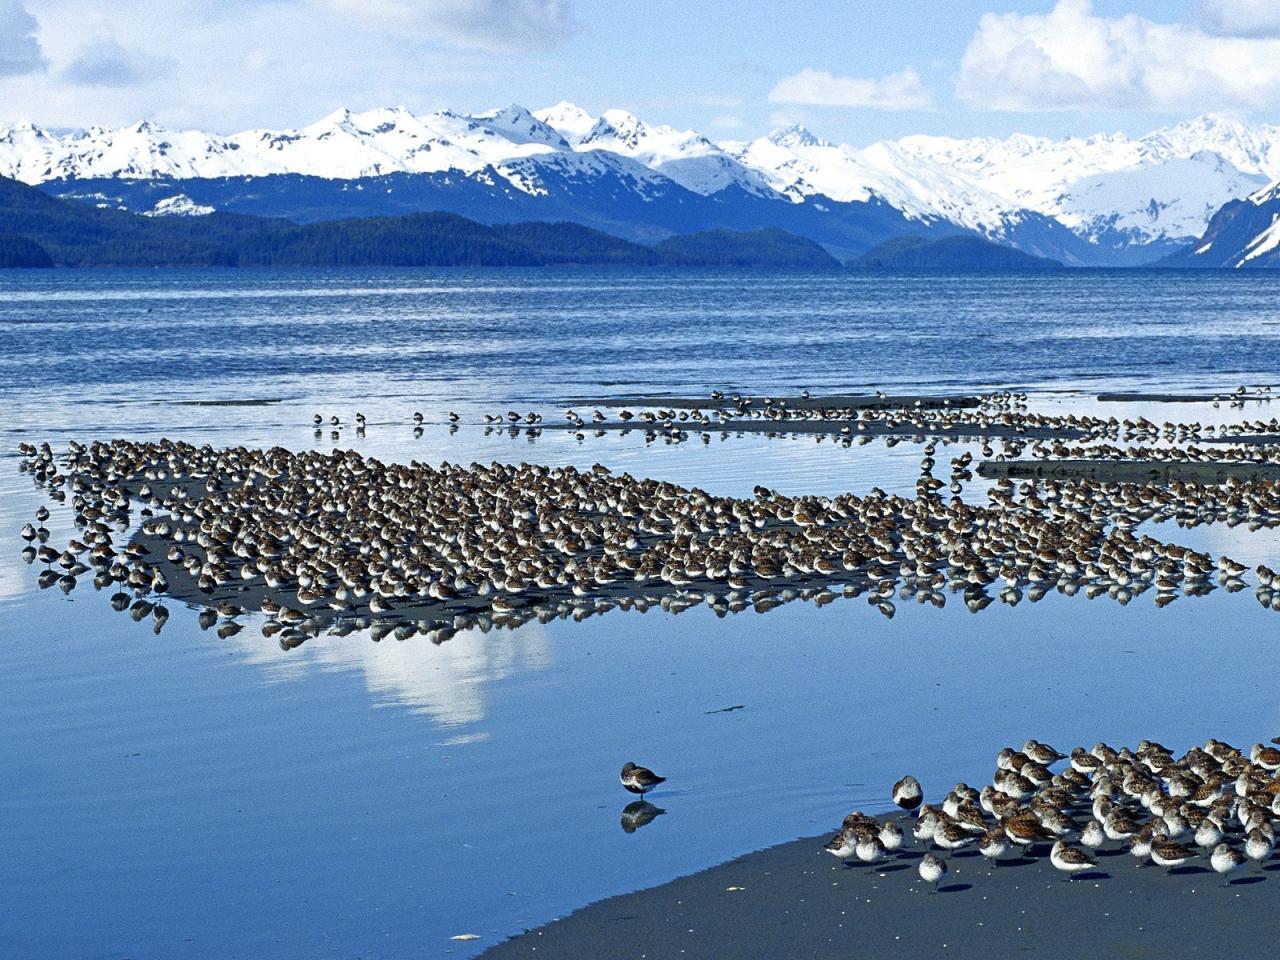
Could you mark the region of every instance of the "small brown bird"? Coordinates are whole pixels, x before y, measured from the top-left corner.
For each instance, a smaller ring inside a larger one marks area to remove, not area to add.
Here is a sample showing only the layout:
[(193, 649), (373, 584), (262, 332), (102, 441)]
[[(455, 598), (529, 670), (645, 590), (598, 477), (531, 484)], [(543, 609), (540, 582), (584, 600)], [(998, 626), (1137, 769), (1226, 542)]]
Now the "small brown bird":
[(936, 892), (938, 883), (947, 872), (946, 862), (932, 854), (926, 854), (917, 867), (921, 879), (932, 885), (932, 892)]
[(1065, 873), (1068, 881), (1074, 873), (1090, 869), (1097, 866), (1097, 862), (1095, 858), (1078, 847), (1070, 846), (1063, 840), (1058, 840), (1051, 849), (1050, 858), (1052, 865), (1057, 869)]
[(642, 796), (649, 791), (666, 780), (666, 778), (658, 775), (648, 768), (639, 766), (632, 762), (627, 762), (621, 769), (620, 780), (625, 789)]
[(1198, 855), (1195, 851), (1183, 844), (1171, 841), (1158, 841), (1151, 844), (1150, 856), (1153, 862), (1160, 866), (1172, 868), (1177, 866)]
[(922, 802), (923, 795), (920, 783), (914, 776), (907, 775), (894, 784), (892, 790), (892, 799), (901, 808), (908, 811), (916, 809)]

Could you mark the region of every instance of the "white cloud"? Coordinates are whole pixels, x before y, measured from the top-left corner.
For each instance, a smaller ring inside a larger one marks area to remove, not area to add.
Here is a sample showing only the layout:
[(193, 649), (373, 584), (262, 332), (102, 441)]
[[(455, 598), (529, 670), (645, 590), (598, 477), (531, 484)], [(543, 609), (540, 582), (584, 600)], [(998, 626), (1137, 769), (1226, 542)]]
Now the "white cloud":
[(356, 16), (367, 26), (384, 26), (392, 30), (410, 30), (421, 36), (463, 46), (491, 50), (513, 50), (554, 45), (565, 39), (574, 29), (569, 0), (326, 0), (336, 10)]
[(1251, 37), (1280, 37), (1280, 3), (1275, 0), (1199, 0), (1198, 10), (1200, 21), (1208, 32), (1222, 36)]
[(21, 0), (0, 0), (0, 77), (24, 75), (44, 71), (47, 62), (36, 35), (38, 24), (36, 19), (26, 8)]
[[(424, 29), (407, 25), (398, 30), (386, 10), (381, 17), (335, 8), (336, 0), (243, 0), (214, 3), (198, 0), (25, 0), (25, 7), (37, 18), (40, 53), (48, 68), (23, 75), (0, 75), (0, 125), (26, 119), (51, 127), (128, 124), (144, 118), (175, 128), (193, 126), (224, 134), (258, 126), (276, 128), (310, 123), (344, 105), (356, 110), (399, 103), (421, 113), (447, 106), (476, 110), (520, 96), (512, 85), (549, 58), (542, 47), (496, 55), (429, 36)], [(0, 16), (0, 52), (13, 47), (13, 21)], [(116, 38), (124, 51), (92, 42), (94, 38)]]
[(1175, 112), (1258, 108), (1274, 104), (1280, 95), (1280, 40), (1214, 36), (1184, 24), (1160, 24), (1135, 15), (1111, 18), (1094, 15), (1091, 0), (1060, 0), (1050, 14), (984, 14), (963, 56), (957, 81), (957, 94), (975, 107), (1009, 111), (1127, 109)]
[(932, 96), (915, 70), (909, 67), (901, 72), (877, 78), (840, 77), (827, 72), (807, 68), (778, 82), (769, 95), (770, 102), (835, 107), (861, 107), (886, 110), (902, 110), (923, 109), (931, 106)]

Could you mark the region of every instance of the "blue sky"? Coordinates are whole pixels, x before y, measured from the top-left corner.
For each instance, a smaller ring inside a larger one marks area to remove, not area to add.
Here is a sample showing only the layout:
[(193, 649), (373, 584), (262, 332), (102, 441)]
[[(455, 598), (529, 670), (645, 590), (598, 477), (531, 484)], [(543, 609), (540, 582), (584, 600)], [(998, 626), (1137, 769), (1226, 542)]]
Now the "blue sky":
[(420, 111), (447, 106), (469, 111), (515, 102), (534, 108), (567, 98), (591, 110), (622, 106), (650, 120), (698, 129), (716, 138), (748, 138), (787, 122), (801, 122), (826, 137), (859, 144), (918, 132), (954, 135), (1061, 134), (1117, 130), (1140, 133), (1199, 113), (1220, 112), (1280, 121), (1280, 0), (859, 0), (797, 0), (791, 4), (746, 0), (116, 0), (0, 0), (0, 123), (24, 119), (55, 127), (126, 123), (138, 119), (221, 131), (306, 124), (343, 105), (355, 109), (398, 103)]

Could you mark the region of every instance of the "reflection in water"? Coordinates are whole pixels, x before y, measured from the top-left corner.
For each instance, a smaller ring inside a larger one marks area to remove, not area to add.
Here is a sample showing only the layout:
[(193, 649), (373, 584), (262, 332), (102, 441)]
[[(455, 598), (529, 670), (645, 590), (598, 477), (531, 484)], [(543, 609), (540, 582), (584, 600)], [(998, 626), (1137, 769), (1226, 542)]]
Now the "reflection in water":
[(625, 833), (630, 834), (647, 825), (668, 811), (642, 799), (630, 803), (623, 808), (620, 819), (621, 828)]
[[(440, 726), (455, 727), (482, 722), (486, 715), (487, 691), (493, 684), (523, 672), (546, 670), (552, 663), (551, 645), (544, 627), (534, 621), (516, 630), (486, 633), (478, 629), (460, 631), (447, 643), (438, 646), (421, 642), (362, 642), (360, 635), (313, 640), (282, 655), (278, 644), (248, 631), (234, 640), (250, 662), (260, 665), (269, 679), (276, 681), (299, 681), (315, 670), (358, 671), (364, 675), (367, 689), (379, 702), (397, 704), (429, 717)], [(469, 741), (477, 739), (477, 734), (462, 735)]]

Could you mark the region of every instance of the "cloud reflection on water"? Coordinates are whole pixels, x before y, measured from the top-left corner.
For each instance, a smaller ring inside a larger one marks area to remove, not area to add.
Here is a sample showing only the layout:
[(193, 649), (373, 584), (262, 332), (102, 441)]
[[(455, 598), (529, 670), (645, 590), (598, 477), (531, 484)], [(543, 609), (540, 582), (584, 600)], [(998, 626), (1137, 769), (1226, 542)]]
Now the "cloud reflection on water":
[[(444, 644), (434, 645), (419, 636), (403, 642), (389, 639), (373, 643), (364, 632), (343, 637), (321, 636), (287, 652), (252, 628), (236, 636), (233, 641), (249, 662), (261, 667), (264, 680), (275, 683), (302, 681), (315, 671), (338, 671), (362, 674), (369, 693), (379, 705), (398, 705), (413, 713), (428, 716), (438, 727), (463, 727), (481, 723), (486, 717), (490, 687), (522, 673), (545, 671), (554, 663), (550, 639), (543, 624), (531, 622), (515, 630), (492, 630), (487, 633), (477, 628), (460, 631)], [(450, 737), (446, 744), (459, 744), (484, 738), (473, 732)]]

